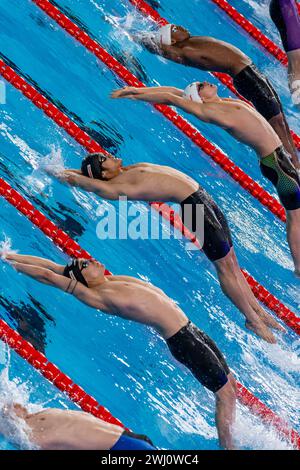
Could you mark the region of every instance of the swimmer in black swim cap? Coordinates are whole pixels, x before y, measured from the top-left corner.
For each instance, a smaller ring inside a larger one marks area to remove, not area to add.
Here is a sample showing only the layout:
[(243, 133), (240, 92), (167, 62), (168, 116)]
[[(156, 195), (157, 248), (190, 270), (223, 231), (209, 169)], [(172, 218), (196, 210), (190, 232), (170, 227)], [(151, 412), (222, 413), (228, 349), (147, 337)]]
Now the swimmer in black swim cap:
[(122, 160), (114, 157), (110, 155), (102, 153), (91, 153), (86, 156), (82, 163), (81, 167), (81, 171), (84, 176), (95, 179), (106, 180), (117, 175), (121, 170)]
[[(19, 272), (27, 275), (39, 282), (59, 289), (72, 295), (86, 305), (98, 311), (152, 327), (165, 341), (174, 358), (186, 366), (200, 383), (215, 395), (216, 403), (216, 422), (221, 446), (226, 449), (234, 449), (235, 445), (233, 441), (233, 426), (235, 419), (236, 393), (236, 383), (223, 355), (211, 338), (209, 337), (195, 325), (191, 323), (181, 308), (160, 289), (140, 279), (124, 275), (106, 275), (105, 267), (94, 259), (89, 260), (88, 266), (84, 267), (81, 259), (74, 270), (73, 262), (67, 269), (47, 259), (13, 253), (9, 253), (6, 257), (6, 261), (13, 262), (13, 267)], [(124, 444), (128, 447), (130, 436), (122, 436), (122, 440), (113, 449), (122, 450)], [(83, 275), (88, 287), (80, 281), (79, 274)], [(73, 268), (74, 279), (69, 280), (69, 273)]]

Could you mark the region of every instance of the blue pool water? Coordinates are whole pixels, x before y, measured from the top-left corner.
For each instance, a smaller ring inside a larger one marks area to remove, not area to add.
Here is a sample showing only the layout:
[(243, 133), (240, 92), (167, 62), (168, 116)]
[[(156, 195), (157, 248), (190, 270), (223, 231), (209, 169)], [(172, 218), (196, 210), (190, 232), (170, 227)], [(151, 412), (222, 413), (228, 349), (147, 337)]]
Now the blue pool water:
[[(269, 346), (245, 330), (242, 316), (221, 293), (214, 269), (200, 252), (187, 252), (185, 242), (176, 240), (99, 240), (96, 235), (99, 201), (79, 191), (72, 191), (46, 176), (39, 168), (50, 152), (60, 152), (66, 166), (76, 168), (85, 154), (85, 150), (11, 86), (7, 84), (7, 104), (0, 106), (0, 175), (111, 270), (115, 273), (132, 275), (149, 280), (177, 300), (189, 317), (216, 341), (240, 381), (299, 431), (299, 342), (292, 330), (278, 337), (278, 345)], [(108, 150), (123, 158), (126, 163), (145, 161), (174, 166), (197, 179), (212, 195), (228, 216), (240, 264), (282, 301), (296, 312), (300, 310), (300, 286), (294, 277), (283, 224), (236, 184), (166, 120), (146, 104), (111, 100), (108, 95), (123, 82), (53, 22), (29, 0), (2, 0), (0, 7), (1, 53), (89, 131)], [(150, 329), (96, 312), (58, 291), (45, 287), (17, 274), (8, 265), (0, 264), (0, 316), (19, 331), (89, 393), (132, 429), (149, 435), (158, 447), (172, 449), (218, 449), (213, 413), (214, 407), (213, 397), (198, 384), (189, 373), (175, 363), (162, 340)], [(208, 78), (207, 74), (160, 59), (137, 46), (122, 31), (122, 25), (150, 26), (141, 16), (137, 15), (127, 0), (59, 0), (58, 5), (71, 15), (133, 72), (148, 84), (174, 85), (182, 88), (195, 79)], [(209, 0), (192, 0), (188, 2), (159, 0), (159, 12), (174, 23), (183, 23), (195, 34), (211, 35), (233, 43), (247, 53), (277, 86), (289, 120), (294, 130), (300, 133), (299, 118), (291, 104), (286, 78), (286, 70), (268, 55)], [(24, 401), (44, 406), (76, 407), (13, 353), (9, 357), (0, 343), (0, 390)], [(65, 264), (67, 258), (37, 229), (5, 201), (1, 200), (2, 239), (9, 237), (13, 248), (25, 253), (47, 257)], [(196, 123), (204, 135), (228, 153), (235, 162), (273, 194), (273, 188), (260, 174), (255, 153), (214, 127)], [(239, 411), (237, 439), (242, 448), (256, 449), (289, 447), (241, 407)], [(230, 1), (274, 40), (280, 41), (266, 10), (267, 1)], [(3, 438), (0, 442), (0, 449), (13, 449)], [(147, 204), (131, 203), (147, 213)], [(228, 90), (221, 86), (221, 93), (228, 97)]]

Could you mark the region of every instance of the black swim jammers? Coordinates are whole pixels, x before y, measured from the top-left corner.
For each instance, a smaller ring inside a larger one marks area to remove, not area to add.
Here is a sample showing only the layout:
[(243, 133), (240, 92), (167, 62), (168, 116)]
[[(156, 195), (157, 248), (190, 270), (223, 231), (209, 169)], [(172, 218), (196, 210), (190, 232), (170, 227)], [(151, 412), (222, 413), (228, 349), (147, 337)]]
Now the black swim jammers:
[(239, 74), (234, 77), (233, 82), (238, 92), (255, 106), (256, 109), (268, 122), (274, 117), (282, 113), (283, 111), (282, 105), (279, 97), (270, 82), (258, 69), (253, 63), (243, 69)]
[(197, 235), (197, 216), (199, 213), (197, 209), (198, 205), (204, 205), (204, 243), (202, 249), (209, 260), (216, 261), (226, 256), (229, 252), (233, 245), (232, 239), (228, 223), (225, 216), (207, 192), (199, 186), (198, 190), (181, 203), (182, 219), (183, 223), (189, 230)]
[(281, 202), (286, 210), (292, 211), (300, 208), (300, 179), (288, 153), (286, 151), (282, 145), (271, 154), (261, 159), (260, 166), (263, 175), (271, 181), (276, 188)]
[(167, 344), (171, 352), (175, 359), (187, 367), (193, 374), (198, 381), (206, 388), (215, 393), (221, 389), (228, 381), (228, 377), (230, 370), (225, 359), (211, 338), (190, 322), (173, 336), (167, 340)]

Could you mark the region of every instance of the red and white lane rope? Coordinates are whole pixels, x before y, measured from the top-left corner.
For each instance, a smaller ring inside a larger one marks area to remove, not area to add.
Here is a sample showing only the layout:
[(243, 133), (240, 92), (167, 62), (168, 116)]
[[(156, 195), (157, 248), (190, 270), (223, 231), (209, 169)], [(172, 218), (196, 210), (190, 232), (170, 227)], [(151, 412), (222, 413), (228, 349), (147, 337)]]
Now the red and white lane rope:
[[(49, 117), (54, 121), (79, 143), (83, 146), (90, 152), (107, 152), (85, 132), (81, 130), (79, 126), (70, 119), (52, 103), (2, 60), (0, 58), (0, 74), (17, 89), (19, 90)], [(244, 270), (242, 271), (250, 286), (255, 296), (271, 310), (300, 336), (300, 318), (273, 295)], [(155, 202), (150, 205), (156, 210), (177, 229), (182, 233), (200, 249), (197, 240), (193, 239), (191, 234), (183, 225), (180, 217), (165, 204)]]
[[(240, 168), (226, 155), (219, 149), (205, 138), (200, 132), (185, 119), (168, 106), (162, 105), (154, 105), (154, 107), (166, 117), (190, 139), (195, 144), (202, 150), (229, 175), (263, 205), (266, 207), (282, 221), (286, 222), (286, 217), (284, 209), (281, 204)], [(104, 63), (129, 85), (139, 87), (145, 86), (142, 82), (123, 66), (111, 55), (69, 18), (48, 0), (31, 0), (38, 6), (49, 16), (53, 19), (66, 31)]]
[[(124, 427), (120, 421), (115, 418), (103, 407), (99, 405), (95, 399), (87, 394), (82, 388), (77, 385), (67, 376), (63, 373), (42, 354), (35, 349), (31, 344), (26, 341), (15, 331), (8, 326), (4, 321), (0, 319), (0, 338), (20, 355), (24, 359), (60, 390), (68, 395), (71, 400), (79, 405), (84, 411), (88, 412), (101, 419)], [(21, 213), (26, 217), (69, 256), (89, 259), (90, 255), (65, 233), (61, 230), (43, 214), (39, 211), (19, 193), (12, 188), (12, 187), (0, 177), (0, 196), (3, 197)], [(238, 399), (245, 406), (255, 415), (259, 417), (264, 423), (273, 427), (296, 448), (300, 449), (300, 435), (290, 427), (288, 423), (281, 418), (256, 397), (240, 383), (238, 383)], [(107, 276), (112, 273), (106, 271)]]
[[(146, 1), (142, 0), (129, 0), (131, 4), (137, 8), (141, 13), (150, 18), (154, 21), (159, 25), (164, 25), (170, 23), (166, 19), (160, 16), (159, 13), (154, 10)], [(222, 73), (214, 72), (210, 73), (215, 77), (240, 99), (252, 105), (252, 103), (248, 102), (242, 95), (241, 96), (235, 87), (234, 88), (233, 79), (229, 75)], [(300, 151), (300, 136), (293, 131), (291, 131), (292, 136), (296, 146)]]

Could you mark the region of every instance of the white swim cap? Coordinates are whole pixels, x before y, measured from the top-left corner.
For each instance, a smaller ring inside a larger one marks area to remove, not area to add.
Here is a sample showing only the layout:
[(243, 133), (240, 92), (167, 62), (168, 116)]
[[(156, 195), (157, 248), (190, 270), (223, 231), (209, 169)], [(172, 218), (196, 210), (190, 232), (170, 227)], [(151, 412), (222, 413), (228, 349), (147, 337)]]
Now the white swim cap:
[(172, 24), (168, 24), (166, 25), (161, 27), (156, 34), (155, 41), (161, 45), (165, 45), (169, 46), (172, 45), (172, 36), (171, 38), (172, 30)]
[(203, 101), (200, 96), (199, 94), (198, 87), (198, 82), (195, 82), (189, 85), (185, 88), (183, 97), (188, 100), (195, 101), (193, 102), (203, 103)]

